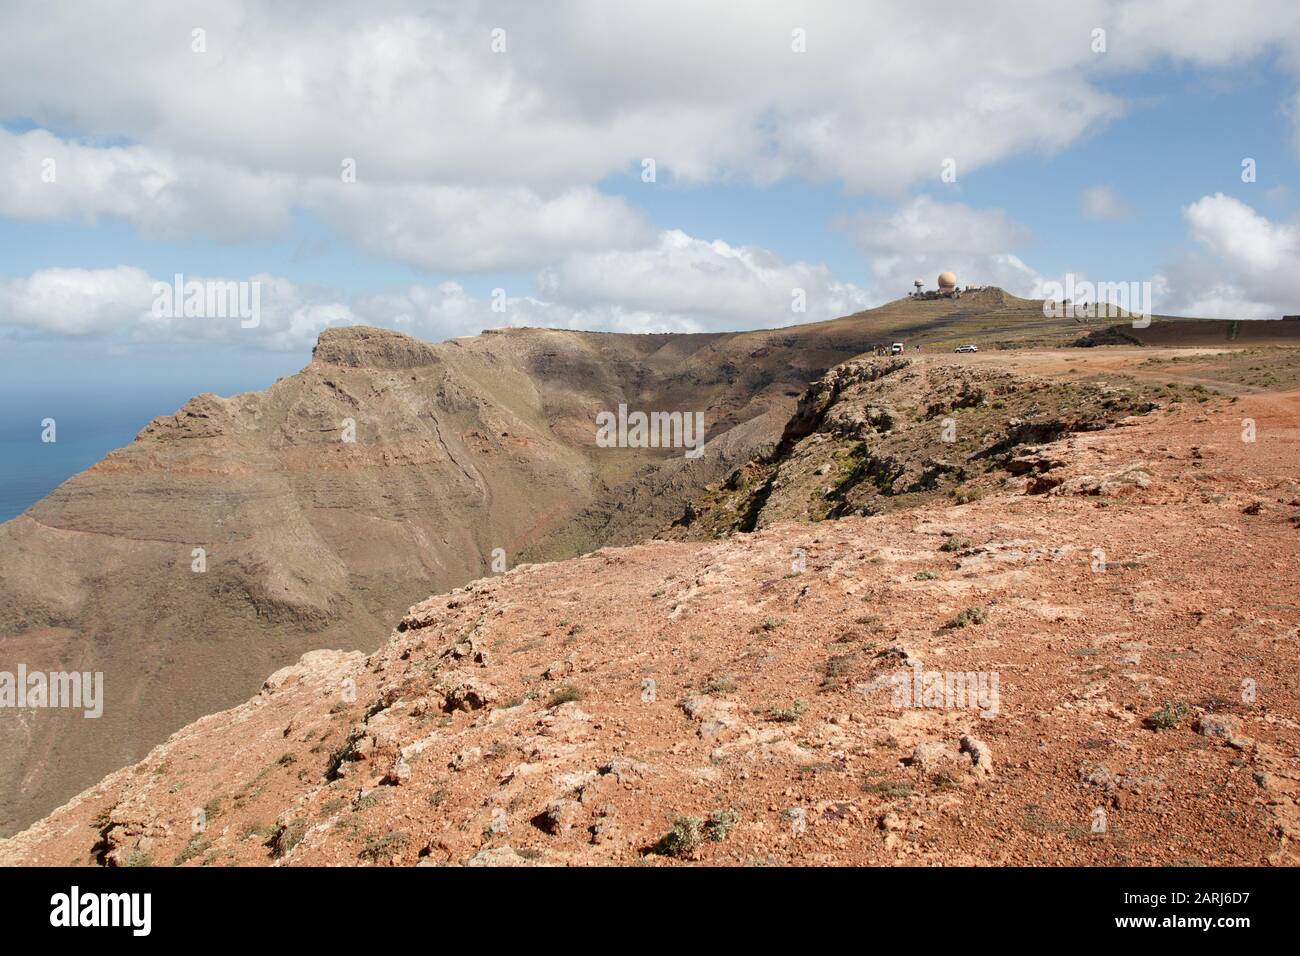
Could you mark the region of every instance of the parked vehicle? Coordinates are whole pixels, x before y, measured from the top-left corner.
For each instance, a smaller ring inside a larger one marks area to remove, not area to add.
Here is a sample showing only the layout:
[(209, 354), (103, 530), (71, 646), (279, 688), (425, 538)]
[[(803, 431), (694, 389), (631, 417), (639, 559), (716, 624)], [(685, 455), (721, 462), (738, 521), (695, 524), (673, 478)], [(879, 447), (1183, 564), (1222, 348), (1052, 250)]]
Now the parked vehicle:
[(896, 342), (891, 345), (890, 353), (895, 355), (903, 353), (904, 349), (904, 343)]
[(979, 351), (976, 345), (971, 344), (969, 345), (965, 345), (959, 346), (954, 349), (954, 352), (959, 353), (973, 353)]

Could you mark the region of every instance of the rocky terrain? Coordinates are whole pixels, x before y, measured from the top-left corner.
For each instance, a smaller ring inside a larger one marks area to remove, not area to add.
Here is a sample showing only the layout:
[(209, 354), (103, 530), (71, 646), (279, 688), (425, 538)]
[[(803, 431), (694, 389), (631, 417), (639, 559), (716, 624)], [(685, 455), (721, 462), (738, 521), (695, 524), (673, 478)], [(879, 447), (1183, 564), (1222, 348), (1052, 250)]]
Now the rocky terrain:
[[(571, 557), (605, 545), (643, 541), (682, 515), (685, 505), (748, 461), (772, 451), (807, 385), (846, 359), (898, 338), (926, 350), (956, 339), (1020, 346), (1062, 343), (1080, 334), (1079, 322), (1044, 319), (1041, 304), (991, 289), (954, 301), (900, 302), (830, 322), (755, 332), (697, 335), (620, 335), (537, 329), (504, 329), (435, 345), (392, 332), (358, 327), (326, 330), (306, 368), (263, 391), (228, 398), (200, 395), (0, 529), (0, 669), (102, 671), (107, 700), (97, 721), (63, 710), (2, 711), (0, 720), (0, 835), (26, 825), (106, 774), (138, 759), (179, 726), (248, 698), (270, 672), (321, 646), (373, 651), (411, 603), (489, 572), (497, 548), (507, 564)], [(709, 444), (698, 460), (673, 450), (595, 447), (594, 416), (623, 402), (636, 409), (703, 411)]]
[[(378, 651), (315, 650), (272, 675), (250, 701), (198, 720), (0, 846), (2, 864), (160, 865), (935, 864), (1294, 864), (1300, 827), (1300, 618), (1295, 557), (1300, 524), (1300, 393), (1247, 386), (1197, 387), (1222, 356), (1195, 356), (1205, 367), (1165, 364), (1169, 351), (1094, 349), (1002, 352), (965, 357), (854, 361), (817, 380), (770, 442), (703, 486), (685, 540), (655, 540), (481, 578), (413, 605)], [(957, 423), (938, 468), (932, 433), (945, 417)], [(757, 531), (727, 535), (743, 512)]]
[(1174, 397), (1163, 389), (1126, 380), (1059, 382), (994, 369), (973, 368), (959, 360), (921, 362), (902, 358), (852, 360), (835, 367), (805, 394), (774, 450), (734, 471), (721, 485), (707, 488), (708, 496), (688, 502), (685, 514), (675, 522), (672, 536), (711, 537), (756, 529), (781, 520), (822, 520), (856, 514), (867, 515), (942, 499), (966, 502), (994, 488), (1009, 475), (1028, 476), (1024, 483), (1042, 491), (1054, 478), (1040, 476), (1056, 462), (1036, 452), (1034, 447), (1071, 433), (1101, 429), (1133, 415), (1147, 413)]
[[(58, 711), (7, 713), (0, 720), (0, 758), (9, 769), (0, 791), (6, 830), (27, 822), (103, 774), (137, 758), (174, 728), (247, 697), (269, 672), (318, 646), (374, 649), (411, 602), (488, 572), (495, 548), (513, 565), (525, 547), (574, 553), (594, 546), (568, 519), (600, 495), (615, 503), (652, 480), (657, 467), (681, 470), (668, 451), (595, 448), (594, 415), (623, 401), (650, 408), (706, 408), (715, 452), (677, 480), (684, 494), (772, 439), (810, 373), (789, 360), (776, 371), (726, 377), (713, 372), (725, 343), (528, 330), (432, 346), (391, 332), (353, 328), (325, 332), (308, 367), (264, 391), (226, 399), (206, 394), (145, 428), (136, 441), (65, 484), (22, 516), (0, 527), (0, 666), (103, 671), (108, 701), (96, 722)], [(800, 359), (827, 366), (838, 357), (809, 348)]]

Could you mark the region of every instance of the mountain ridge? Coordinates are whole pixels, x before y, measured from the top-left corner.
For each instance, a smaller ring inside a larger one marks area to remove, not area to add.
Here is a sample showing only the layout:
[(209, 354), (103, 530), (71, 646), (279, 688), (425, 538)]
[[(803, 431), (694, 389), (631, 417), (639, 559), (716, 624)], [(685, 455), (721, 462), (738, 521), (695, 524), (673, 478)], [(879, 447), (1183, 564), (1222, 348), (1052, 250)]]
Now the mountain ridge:
[[(1079, 322), (1045, 319), (1041, 304), (988, 289), (955, 300), (901, 301), (831, 321), (746, 332), (634, 334), (505, 328), (440, 343), (426, 343), (392, 330), (355, 326), (326, 329), (304, 369), (261, 390), (223, 398), (206, 392), (145, 426), (138, 436), (0, 528), (0, 666), (104, 672), (108, 698), (104, 717), (92, 725), (56, 711), (8, 712), (0, 723), (0, 759), (14, 771), (0, 782), (0, 833), (11, 832), (194, 719), (245, 699), (269, 672), (320, 646), (373, 650), (413, 601), (485, 574), (498, 547), (509, 564), (564, 558), (653, 536), (710, 486), (774, 447), (805, 388), (832, 366), (898, 337), (927, 350), (967, 341), (1014, 346), (1063, 344), (1079, 336)], [(704, 411), (709, 444), (698, 462), (665, 451), (594, 448), (594, 415), (624, 402), (642, 408)]]
[[(753, 533), (703, 541), (652, 541), (547, 564), (523, 564), (413, 604), (374, 654), (318, 649), (270, 675), (251, 700), (183, 727), (134, 766), (114, 772), (17, 836), (0, 841), (0, 861), (12, 865), (387, 865), (708, 864), (1293, 865), (1300, 828), (1300, 779), (1288, 759), (1296, 740), (1296, 607), (1274, 600), (1294, 584), (1295, 460), (1300, 391), (1211, 398), (1191, 387), (1142, 414), (1050, 439), (986, 494), (963, 503), (928, 502), (828, 521), (774, 520)], [(943, 705), (899, 700), (898, 674), (999, 675), (998, 697)], [(820, 423), (780, 450), (785, 463), (805, 456), (801, 443), (856, 418), (862, 380), (835, 393)], [(925, 359), (936, 388), (973, 370), (950, 359)], [(1271, 572), (1218, 583), (1213, 570), (1249, 560)], [(1092, 352), (1072, 375), (1116, 377), (1112, 359)], [(1272, 661), (1258, 699), (1237, 694), (1263, 655)], [(1259, 424), (1259, 445), (1235, 440), (1242, 414)], [(998, 369), (1039, 362), (1029, 354), (996, 359)], [(1028, 377), (1016, 384), (1032, 395), (1044, 392)], [(807, 406), (827, 400), (815, 386)]]

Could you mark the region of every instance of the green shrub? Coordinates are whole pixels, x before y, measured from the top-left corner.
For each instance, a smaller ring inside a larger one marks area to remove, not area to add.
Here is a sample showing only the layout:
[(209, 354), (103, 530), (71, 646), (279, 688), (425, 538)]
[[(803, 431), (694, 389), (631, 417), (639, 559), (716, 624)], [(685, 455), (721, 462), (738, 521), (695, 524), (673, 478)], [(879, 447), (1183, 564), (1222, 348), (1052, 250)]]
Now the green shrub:
[(782, 722), (791, 723), (795, 722), (803, 715), (806, 710), (806, 704), (801, 700), (796, 700), (790, 708), (771, 708), (767, 713), (767, 719), (776, 722)]
[(173, 860), (173, 865), (180, 866), (202, 853), (211, 845), (201, 834), (195, 834)]
[(714, 811), (704, 825), (705, 832), (709, 840), (713, 842), (722, 842), (739, 821), (739, 815), (736, 811), (728, 809)]
[(1146, 723), (1152, 729), (1157, 731), (1171, 729), (1177, 726), (1180, 721), (1190, 712), (1187, 703), (1180, 702), (1166, 702), (1164, 706), (1147, 718)]
[(913, 785), (907, 782), (891, 780), (884, 780), (864, 785), (864, 791), (889, 800), (899, 799), (911, 795), (913, 791)]
[(409, 844), (409, 836), (405, 832), (395, 831), (379, 837), (369, 840), (357, 856), (361, 859), (374, 862), (388, 858), (404, 849)]
[(277, 859), (282, 858), (301, 842), (307, 831), (306, 820), (296, 820), (286, 825), (279, 825), (274, 834), (267, 843), (272, 852), (273, 857)]
[(701, 830), (704, 822), (699, 818), (683, 816), (676, 819), (671, 828), (650, 850), (655, 854), (679, 858), (690, 855), (701, 842)]
[(721, 694), (730, 693), (736, 690), (737, 685), (733, 678), (728, 675), (721, 675), (709, 679), (701, 688), (702, 692), (709, 694)]
[(954, 629), (963, 628), (969, 625), (982, 625), (985, 621), (985, 613), (983, 609), (978, 607), (970, 607), (963, 610), (944, 625), (944, 629)]
[(582, 692), (570, 684), (565, 684), (558, 688), (549, 698), (546, 706), (549, 708), (556, 707), (568, 702), (574, 702), (582, 699)]

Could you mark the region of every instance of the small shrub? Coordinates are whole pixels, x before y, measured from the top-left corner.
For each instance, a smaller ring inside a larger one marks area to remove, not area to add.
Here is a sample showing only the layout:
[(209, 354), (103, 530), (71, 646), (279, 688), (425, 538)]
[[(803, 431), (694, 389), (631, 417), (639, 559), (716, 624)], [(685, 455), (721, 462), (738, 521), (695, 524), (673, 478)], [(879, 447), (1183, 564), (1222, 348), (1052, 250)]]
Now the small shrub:
[(324, 818), (333, 816), (339, 812), (347, 806), (347, 800), (340, 798), (333, 798), (328, 801), (321, 807), (319, 815)]
[(709, 679), (701, 688), (702, 692), (713, 695), (730, 693), (735, 691), (737, 686), (733, 678), (728, 675), (721, 675)]
[(698, 817), (678, 817), (674, 822), (671, 829), (652, 847), (651, 852), (660, 855), (680, 858), (690, 855), (697, 847), (701, 841), (701, 829), (704, 822)]
[(353, 758), (355, 748), (361, 737), (361, 731), (353, 730), (348, 736), (341, 747), (332, 755), (328, 764), (325, 775), (328, 780), (336, 779), (338, 771), (343, 763)]
[(790, 708), (771, 708), (767, 713), (767, 719), (774, 722), (794, 723), (806, 712), (806, 704), (801, 700), (796, 700)]
[(736, 811), (729, 809), (713, 811), (704, 826), (704, 830), (709, 840), (713, 842), (723, 842), (729, 833), (739, 821), (739, 815)]
[(818, 690), (823, 693), (833, 691), (841, 686), (845, 677), (849, 672), (854, 658), (852, 654), (845, 654), (831, 656), (822, 666), (823, 677)]
[(933, 580), (937, 578), (936, 574), (932, 572), (923, 570), (919, 572), (914, 576), (914, 580), (923, 581)]
[(978, 607), (970, 607), (963, 610), (944, 625), (944, 629), (956, 629), (963, 628), (969, 625), (982, 625), (985, 621), (985, 613), (983, 609)]
[(405, 832), (395, 831), (379, 837), (369, 840), (358, 854), (359, 859), (367, 860), (372, 862), (388, 858), (404, 849), (409, 842), (409, 836)]
[(551, 708), (556, 707), (568, 702), (574, 702), (582, 699), (582, 692), (570, 684), (565, 684), (558, 688), (549, 698), (546, 707)]
[(948, 538), (939, 549), (944, 552), (955, 552), (963, 550), (970, 547), (971, 543), (968, 539), (964, 539), (954, 535)]
[(266, 844), (271, 850), (274, 858), (279, 859), (286, 855), (301, 842), (307, 831), (306, 820), (295, 820), (286, 825), (279, 825), (274, 834)]
[(823, 675), (828, 678), (838, 678), (848, 672), (852, 658), (850, 655), (836, 655), (828, 659), (823, 666)]
[(195, 834), (175, 857), (173, 861), (173, 866), (180, 866), (207, 850), (210, 844), (201, 834)]
[(887, 780), (864, 784), (864, 791), (881, 797), (888, 800), (900, 799), (911, 795), (914, 789), (912, 784), (903, 781)]
[(1157, 731), (1171, 729), (1177, 726), (1182, 719), (1190, 712), (1187, 703), (1180, 702), (1166, 702), (1164, 706), (1147, 718), (1146, 723), (1152, 729)]

